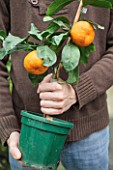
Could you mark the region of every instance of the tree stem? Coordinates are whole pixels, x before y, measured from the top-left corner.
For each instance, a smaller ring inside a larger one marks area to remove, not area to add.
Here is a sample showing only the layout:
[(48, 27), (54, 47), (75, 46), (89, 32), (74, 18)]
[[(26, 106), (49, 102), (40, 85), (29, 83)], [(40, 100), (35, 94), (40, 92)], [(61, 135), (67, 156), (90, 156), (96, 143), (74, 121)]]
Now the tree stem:
[[(78, 21), (80, 17), (81, 12), (83, 4), (83, 0), (80, 0), (80, 2), (76, 13), (73, 23), (72, 27), (74, 24), (74, 23)], [(60, 71), (62, 67), (62, 64), (61, 61), (56, 72), (56, 75), (55, 78), (56, 76), (58, 81), (60, 75)], [(71, 37), (69, 37), (67, 41), (67, 44), (70, 43), (71, 39)]]
[(83, 0), (81, 0), (76, 13), (73, 24), (74, 26), (74, 23), (78, 21), (80, 17), (81, 12), (83, 4)]
[[(81, 12), (83, 4), (83, 0), (81, 0), (78, 7), (74, 20), (72, 27), (74, 24), (74, 23), (78, 21), (80, 17)], [(67, 43), (70, 43), (71, 39), (71, 37), (69, 37)]]

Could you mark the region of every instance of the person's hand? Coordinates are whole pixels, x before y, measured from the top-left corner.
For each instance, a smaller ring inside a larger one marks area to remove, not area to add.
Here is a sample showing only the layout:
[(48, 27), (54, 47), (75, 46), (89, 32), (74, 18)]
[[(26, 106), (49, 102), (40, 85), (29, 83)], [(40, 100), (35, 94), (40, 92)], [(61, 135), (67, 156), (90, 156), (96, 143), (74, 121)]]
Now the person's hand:
[(16, 160), (18, 160), (19, 164), (23, 167), (28, 167), (30, 166), (26, 166), (21, 160), (21, 155), (22, 157), (20, 150), (18, 148), (19, 141), (20, 135), (20, 133), (16, 131), (15, 131), (11, 133), (10, 136), (7, 141), (8, 147), (9, 147), (9, 151), (12, 157)]
[(12, 157), (16, 160), (18, 160), (19, 164), (23, 167), (25, 167), (25, 166), (21, 160), (20, 161), (21, 157), (21, 153), (19, 149), (18, 148), (19, 141), (20, 135), (20, 133), (16, 131), (15, 131), (11, 133), (9, 138), (8, 138), (7, 142), (9, 149), (9, 151)]
[(71, 85), (66, 83), (60, 84), (59, 84), (56, 82), (51, 82), (51, 74), (50, 74), (46, 76), (43, 81), (39, 84), (38, 88), (37, 93), (39, 93), (39, 96), (41, 100), (40, 103), (42, 113), (50, 115), (56, 115), (61, 114), (69, 109), (73, 104), (77, 102), (77, 98), (74, 90)]
[(14, 159), (19, 160), (21, 159), (21, 153), (18, 148), (19, 141), (20, 135), (20, 133), (15, 131), (11, 133), (9, 139), (8, 137), (7, 143), (9, 147), (9, 151), (11, 155)]

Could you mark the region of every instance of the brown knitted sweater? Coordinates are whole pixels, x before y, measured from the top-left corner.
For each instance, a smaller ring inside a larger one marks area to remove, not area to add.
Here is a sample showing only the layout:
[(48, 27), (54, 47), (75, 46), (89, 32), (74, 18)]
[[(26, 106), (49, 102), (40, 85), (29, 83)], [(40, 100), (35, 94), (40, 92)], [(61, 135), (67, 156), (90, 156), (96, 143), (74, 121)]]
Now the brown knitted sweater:
[[(81, 63), (79, 67), (80, 78), (77, 90), (78, 100), (78, 104), (73, 105), (68, 111), (57, 117), (74, 123), (74, 127), (68, 137), (68, 141), (74, 141), (79, 140), (85, 137), (93, 132), (97, 131), (107, 126), (109, 122), (106, 100), (106, 96), (105, 92), (113, 83), (113, 10), (99, 8), (88, 6), (87, 8), (88, 10), (86, 15), (85, 13), (83, 17), (94, 21), (105, 27), (105, 30), (97, 30), (95, 40), (96, 51), (91, 56), (87, 65), (83, 66)], [(20, 111), (24, 109), (29, 111), (40, 112), (39, 98), (36, 92), (37, 87), (32, 87), (31, 83), (23, 66), (23, 60), (26, 52), (17, 52), (12, 55), (12, 63), (11, 76), (13, 83), (13, 91), (11, 96), (9, 90), (8, 81), (7, 79), (8, 75), (7, 70), (5, 65), (5, 61), (0, 62), (0, 137), (3, 144), (6, 141), (12, 131), (20, 131), (21, 124), (21, 120)], [(21, 0), (17, 1), (13, 0), (0, 0), (0, 29), (4, 29), (6, 31), (11, 33), (16, 36), (25, 37), (27, 33), (30, 28), (30, 23), (35, 23), (39, 29), (44, 30), (46, 25), (42, 21), (47, 7), (53, 0), (39, 0), (38, 6), (35, 7), (26, 0)], [(58, 15), (66, 15), (72, 23), (79, 2), (73, 2), (58, 13)], [(65, 78), (64, 72), (61, 76)]]

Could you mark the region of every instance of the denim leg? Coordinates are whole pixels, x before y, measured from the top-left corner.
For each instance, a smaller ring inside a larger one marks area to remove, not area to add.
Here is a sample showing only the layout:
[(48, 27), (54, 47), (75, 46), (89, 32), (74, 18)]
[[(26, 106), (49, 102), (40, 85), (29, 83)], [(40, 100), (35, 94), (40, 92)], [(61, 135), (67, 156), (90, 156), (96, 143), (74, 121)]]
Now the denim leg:
[(108, 127), (101, 130), (92, 134), (86, 138), (82, 140), (75, 142), (70, 142), (66, 143), (63, 150), (62, 149), (61, 157), (61, 161), (63, 165), (66, 170), (108, 170), (108, 160), (109, 160), (108, 156), (109, 138), (109, 127)]
[(22, 167), (17, 160), (13, 159), (11, 155), (9, 153), (9, 159), (11, 170), (37, 170), (39, 169), (25, 167)]

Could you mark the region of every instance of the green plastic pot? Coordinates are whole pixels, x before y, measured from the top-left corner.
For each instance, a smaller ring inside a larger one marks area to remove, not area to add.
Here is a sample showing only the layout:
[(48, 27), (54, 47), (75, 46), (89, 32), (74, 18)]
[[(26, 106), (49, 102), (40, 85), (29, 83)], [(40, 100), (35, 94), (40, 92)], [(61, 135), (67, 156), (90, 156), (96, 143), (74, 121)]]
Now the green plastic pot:
[(70, 131), (70, 130), (73, 126), (73, 124), (69, 122), (54, 118), (53, 119), (52, 121), (45, 118), (40, 114), (30, 112), (26, 111), (21, 111), (22, 119), (22, 126), (20, 135), (19, 148), (22, 154), (22, 160), (26, 166), (29, 166), (44, 170), (45, 169), (56, 169), (58, 160), (59, 160), (60, 154), (66, 139), (67, 135)]

